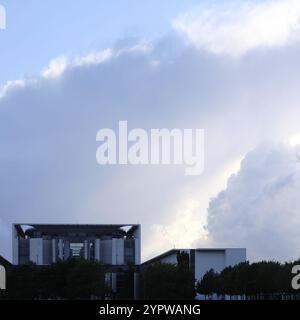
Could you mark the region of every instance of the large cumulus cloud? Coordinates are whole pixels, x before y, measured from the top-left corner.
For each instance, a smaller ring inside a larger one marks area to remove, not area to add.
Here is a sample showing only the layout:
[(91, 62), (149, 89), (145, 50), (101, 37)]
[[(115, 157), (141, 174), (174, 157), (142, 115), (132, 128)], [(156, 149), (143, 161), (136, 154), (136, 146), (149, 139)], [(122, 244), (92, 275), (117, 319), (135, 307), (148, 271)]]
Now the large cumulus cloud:
[(235, 246), (237, 243), (248, 248), (249, 259), (271, 259), (288, 260), (300, 257), (299, 237), (300, 233), (300, 215), (299, 211), (300, 205), (300, 173), (299, 148), (294, 148), (283, 145), (263, 144), (246, 155), (242, 162), (239, 172), (231, 176), (226, 189), (218, 194), (210, 203), (208, 211), (208, 229), (215, 242), (220, 245)]

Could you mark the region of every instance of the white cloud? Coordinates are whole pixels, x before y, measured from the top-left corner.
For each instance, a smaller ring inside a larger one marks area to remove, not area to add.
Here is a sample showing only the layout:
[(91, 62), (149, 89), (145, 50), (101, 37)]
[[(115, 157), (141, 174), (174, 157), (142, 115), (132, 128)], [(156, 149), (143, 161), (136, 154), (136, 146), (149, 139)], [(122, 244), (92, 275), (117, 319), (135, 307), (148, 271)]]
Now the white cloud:
[(104, 50), (97, 52), (91, 52), (85, 55), (72, 57), (66, 56), (61, 56), (54, 59), (50, 61), (49, 65), (42, 71), (42, 77), (47, 78), (56, 78), (62, 76), (66, 70), (78, 67), (97, 65), (108, 61), (109, 59), (116, 58), (125, 54), (146, 54), (150, 53), (152, 48), (150, 42), (141, 41), (136, 44), (116, 49), (108, 48)]
[[(164, 251), (174, 244), (186, 247), (194, 244), (200, 247), (208, 243), (202, 227), (205, 223), (209, 199), (217, 195), (220, 189), (225, 188), (228, 175), (238, 170), (238, 160), (258, 143), (265, 139), (288, 139), (299, 130), (299, 48), (287, 48), (275, 54), (271, 49), (267, 54), (250, 55), (239, 61), (229, 61), (221, 55), (205, 54), (191, 46), (185, 46), (178, 37), (171, 35), (154, 43), (140, 42), (133, 44), (123, 43), (117, 47), (79, 57), (64, 57), (54, 59), (40, 75), (33, 79), (27, 79), (11, 82), (3, 89), (0, 101), (0, 184), (1, 196), (0, 207), (2, 227), (9, 227), (11, 223), (17, 221), (102, 223), (137, 222), (142, 223), (144, 259), (160, 248)], [(102, 128), (115, 128), (120, 120), (128, 120), (129, 128), (205, 128), (205, 173), (196, 179), (182, 175), (183, 168), (170, 166), (112, 167), (99, 167), (94, 159), (97, 146), (95, 139), (96, 132)], [(9, 256), (9, 250), (5, 244), (11, 240), (7, 233), (0, 233), (0, 252)], [(268, 257), (272, 257), (273, 251), (268, 249), (263, 253)], [(263, 240), (268, 241), (268, 233)], [(184, 226), (184, 235), (180, 226)], [(285, 249), (278, 249), (283, 254)]]
[(300, 145), (300, 133), (296, 133), (296, 134), (291, 135), (289, 139), (289, 142), (290, 146), (294, 147), (298, 145)]
[(299, 40), (300, 32), (300, 2), (297, 0), (278, 0), (256, 1), (234, 1), (209, 2), (205, 2), (197, 8), (185, 14), (180, 15), (173, 23), (174, 28), (179, 32), (185, 35), (197, 48), (206, 50), (215, 54), (223, 54), (231, 56), (240, 56), (253, 49), (265, 48), (280, 47)]
[(242, 162), (240, 171), (229, 179), (227, 188), (211, 201), (208, 212), (208, 230), (216, 245), (235, 246), (245, 246), (248, 250), (248, 257), (255, 260), (260, 259), (269, 259), (290, 260), (300, 257), (299, 233), (300, 227), (300, 216), (299, 212), (300, 204), (299, 192), (300, 188), (300, 166), (298, 154), (299, 150), (283, 145), (264, 144), (245, 156)]
[(113, 53), (112, 49), (108, 49), (98, 52), (92, 52), (84, 56), (78, 56), (71, 58), (66, 56), (62, 56), (51, 60), (47, 68), (42, 71), (42, 77), (47, 78), (56, 78), (60, 76), (69, 68), (84, 66), (95, 65), (102, 63), (106, 61), (112, 57)]
[(182, 199), (182, 203), (176, 201), (175, 205), (170, 205), (169, 210), (171, 209), (173, 213), (172, 220), (164, 224), (153, 224), (151, 227), (151, 239), (156, 243), (155, 247), (148, 245), (144, 248), (145, 252), (144, 251), (145, 256), (150, 256), (156, 254), (156, 255), (172, 248), (188, 248), (193, 247), (195, 242), (201, 238), (203, 247), (203, 245), (207, 238), (207, 233), (204, 227), (206, 224), (206, 216), (200, 214), (201, 210), (201, 204), (194, 198), (188, 198)]
[(19, 88), (24, 88), (26, 84), (26, 82), (27, 81), (19, 79), (21, 80), (9, 81), (2, 87), (0, 87), (0, 99), (4, 97), (10, 90), (13, 90)]
[(50, 61), (49, 66), (42, 72), (42, 76), (45, 78), (55, 78), (61, 76), (66, 69), (69, 64), (67, 57), (66, 57), (63, 56), (59, 57)]

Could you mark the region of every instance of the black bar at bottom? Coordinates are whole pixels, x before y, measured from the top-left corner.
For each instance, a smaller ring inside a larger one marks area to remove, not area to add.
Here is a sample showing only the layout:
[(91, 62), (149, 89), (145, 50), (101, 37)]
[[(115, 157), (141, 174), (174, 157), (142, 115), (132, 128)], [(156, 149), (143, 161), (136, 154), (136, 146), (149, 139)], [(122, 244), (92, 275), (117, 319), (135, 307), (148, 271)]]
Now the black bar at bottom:
[(298, 301), (190, 301), (92, 301), (53, 301), (0, 301), (0, 310), (2, 317), (22, 317), (26, 319), (42, 319), (51, 317), (52, 320), (61, 319), (62, 316), (70, 317), (86, 319), (92, 320), (97, 319), (129, 319), (157, 317), (161, 316), (168, 319), (182, 319), (186, 318), (197, 319), (201, 318), (204, 319), (219, 315), (223, 317), (241, 318), (245, 317), (278, 316), (296, 313), (300, 305)]

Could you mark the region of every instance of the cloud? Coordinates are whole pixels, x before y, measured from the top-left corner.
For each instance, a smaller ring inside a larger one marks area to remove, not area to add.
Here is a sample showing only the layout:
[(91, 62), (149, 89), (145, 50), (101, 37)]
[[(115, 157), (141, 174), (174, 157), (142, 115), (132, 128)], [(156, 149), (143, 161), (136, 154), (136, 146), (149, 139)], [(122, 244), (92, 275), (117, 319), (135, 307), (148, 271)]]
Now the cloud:
[(0, 99), (4, 97), (10, 90), (13, 90), (19, 88), (24, 88), (27, 83), (28, 85), (28, 81), (26, 82), (25, 80), (21, 79), (13, 81), (8, 81), (4, 86), (0, 87)]
[(240, 56), (252, 50), (276, 47), (281, 47), (299, 40), (300, 32), (300, 3), (296, 0), (268, 0), (266, 1), (221, 1), (205, 2), (196, 9), (195, 8), (190, 12), (181, 15), (175, 19), (173, 25), (176, 30), (181, 33), (193, 44), (198, 48), (206, 50), (215, 54), (222, 54), (232, 56)]
[(145, 252), (145, 256), (157, 255), (159, 254), (168, 248), (190, 248), (194, 246), (194, 242), (201, 237), (202, 241), (206, 243), (207, 241), (207, 233), (205, 229), (206, 219), (205, 215), (200, 215), (199, 213), (201, 209), (200, 203), (195, 199), (186, 197), (182, 200), (175, 203), (175, 205), (170, 205), (173, 215), (173, 219), (169, 223), (163, 224), (154, 224), (151, 226), (152, 240), (156, 243), (156, 247), (148, 247), (149, 252)]
[(247, 154), (241, 164), (240, 172), (231, 176), (226, 189), (218, 194), (210, 203), (208, 211), (208, 231), (216, 245), (234, 246), (238, 245), (247, 247), (249, 258), (254, 260), (271, 258), (286, 261), (300, 257), (299, 235), (300, 225), (300, 216), (299, 212), (300, 204), (299, 192), (300, 188), (300, 176), (299, 147), (293, 148), (286, 145), (263, 144)]
[(50, 61), (49, 65), (42, 71), (41, 76), (44, 78), (56, 78), (62, 76), (64, 72), (68, 69), (87, 66), (98, 65), (102, 63), (106, 62), (110, 59), (117, 58), (122, 55), (130, 53), (141, 54), (146, 54), (151, 52), (151, 43), (146, 41), (140, 41), (133, 45), (129, 45), (114, 49), (110, 48), (97, 52), (94, 51), (82, 56), (76, 56), (72, 57), (68, 56), (61, 56), (54, 59)]
[[(175, 32), (154, 42), (123, 40), (111, 48), (76, 57), (62, 56), (54, 60), (37, 76), (10, 82), (2, 90), (0, 101), (0, 196), (1, 230), (10, 230), (11, 223), (28, 221), (62, 223), (142, 223), (143, 253), (144, 258), (168, 249), (175, 244), (183, 247), (208, 245), (210, 235), (202, 228), (206, 223), (209, 200), (225, 188), (228, 176), (237, 171), (239, 160), (264, 139), (286, 141), (299, 132), (299, 56), (300, 46), (283, 46), (280, 51), (272, 48), (265, 54), (255, 50), (239, 60), (213, 54), (186, 45)], [(127, 120), (130, 128), (143, 128), (147, 130), (154, 128), (197, 128), (205, 130), (205, 170), (201, 177), (186, 177), (182, 166), (114, 166), (102, 167), (97, 164), (95, 156), (98, 145), (95, 139), (98, 130), (104, 128), (117, 129), (119, 120)], [(9, 257), (11, 253), (6, 244), (10, 242), (9, 232), (0, 232), (0, 252)], [(263, 253), (271, 258), (275, 251), (267, 250)], [(234, 246), (243, 245), (237, 237)], [(264, 242), (269, 239), (266, 232)]]
[[(23, 221), (86, 223), (142, 223), (146, 241), (144, 247), (156, 245), (151, 241), (151, 225), (162, 223), (170, 213), (166, 208), (168, 203), (176, 202), (181, 185), (185, 184), (184, 167), (165, 167), (161, 166), (147, 167), (101, 167), (97, 164), (95, 156), (98, 145), (95, 139), (97, 131), (102, 128), (117, 128), (119, 120), (128, 120), (129, 128), (142, 127), (146, 129), (166, 127), (186, 127), (182, 120), (170, 117), (170, 113), (181, 108), (183, 102), (172, 94), (174, 87), (181, 87), (184, 58), (179, 64), (167, 62), (169, 53), (167, 49), (157, 49), (153, 53), (150, 45), (144, 43), (128, 44), (124, 42), (122, 46), (81, 57), (67, 57), (54, 59), (40, 75), (34, 78), (12, 81), (3, 88), (0, 100), (0, 178), (1, 199), (0, 203), (1, 225), (7, 232), (0, 235), (0, 251), (5, 255), (10, 256), (10, 249), (6, 245), (10, 240), (9, 234), (12, 222)], [(160, 66), (152, 61), (164, 61)], [(182, 65), (177, 75), (176, 66)], [(195, 123), (189, 123), (189, 128), (195, 127)], [(183, 77), (189, 79), (189, 72)]]

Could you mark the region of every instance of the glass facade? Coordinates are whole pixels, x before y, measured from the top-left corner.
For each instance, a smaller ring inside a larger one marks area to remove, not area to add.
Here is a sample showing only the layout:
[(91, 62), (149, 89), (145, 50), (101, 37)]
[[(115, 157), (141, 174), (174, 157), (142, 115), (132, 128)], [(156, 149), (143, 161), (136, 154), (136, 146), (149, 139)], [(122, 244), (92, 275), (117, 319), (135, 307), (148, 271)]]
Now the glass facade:
[(125, 239), (124, 244), (124, 260), (125, 264), (135, 263), (135, 240), (133, 239)]
[(29, 239), (20, 239), (19, 242), (19, 263), (22, 264), (27, 264), (29, 262), (30, 258), (29, 253), (30, 255), (29, 246)]

